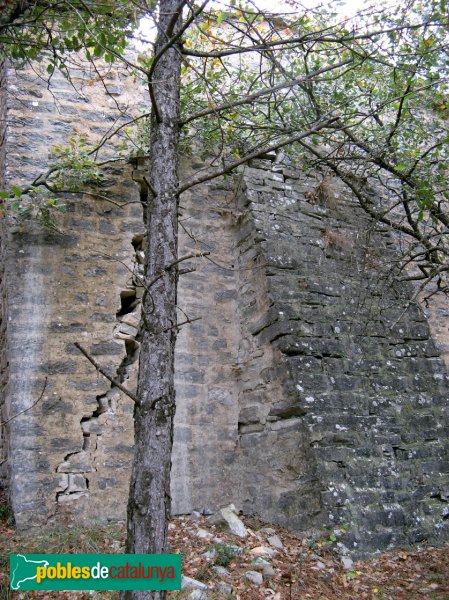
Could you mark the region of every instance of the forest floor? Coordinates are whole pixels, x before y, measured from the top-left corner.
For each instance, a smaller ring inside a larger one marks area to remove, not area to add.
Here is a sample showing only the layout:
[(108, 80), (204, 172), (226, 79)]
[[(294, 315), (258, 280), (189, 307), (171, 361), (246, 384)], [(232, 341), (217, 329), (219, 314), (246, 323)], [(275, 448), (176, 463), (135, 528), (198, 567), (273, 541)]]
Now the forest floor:
[[(241, 517), (250, 534), (243, 539), (219, 529), (204, 517), (196, 518), (179, 517), (172, 519), (169, 528), (170, 552), (182, 554), (182, 574), (201, 582), (207, 589), (191, 593), (192, 589), (169, 593), (170, 600), (181, 600), (192, 598), (218, 600), (429, 600), (449, 600), (449, 547), (440, 548), (426, 547), (389, 552), (344, 566), (332, 550), (335, 540), (332, 534), (326, 539), (305, 538), (249, 517)], [(25, 533), (18, 531), (0, 519), (0, 598), (13, 600), (42, 599), (80, 599), (95, 598), (114, 599), (118, 597), (117, 592), (79, 592), (9, 591), (9, 553), (123, 553), (125, 533), (124, 526), (114, 525), (84, 529), (68, 524), (63, 527), (42, 530), (32, 529)], [(262, 583), (249, 581), (246, 573), (265, 570)], [(280, 539), (282, 547), (272, 547), (273, 537)]]

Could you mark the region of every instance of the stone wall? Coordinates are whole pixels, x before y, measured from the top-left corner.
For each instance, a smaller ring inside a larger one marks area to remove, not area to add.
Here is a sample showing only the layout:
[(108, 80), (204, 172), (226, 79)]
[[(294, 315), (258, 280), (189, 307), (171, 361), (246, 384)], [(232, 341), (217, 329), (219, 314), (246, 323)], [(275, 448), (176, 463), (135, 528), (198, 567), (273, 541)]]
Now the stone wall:
[(240, 210), (244, 213), (239, 242), (241, 268), (256, 267), (240, 288), (242, 339), (250, 339), (243, 362), (260, 374), (252, 379), (250, 392), (241, 389), (240, 440), (243, 481), (247, 482), (242, 501), (243, 508), (281, 524), (299, 529), (322, 524), (349, 526), (349, 533), (341, 537), (351, 550), (362, 553), (379, 548), (447, 537), (448, 435), (447, 371), (433, 342), (424, 314), (416, 304), (408, 305), (414, 290), (379, 279), (380, 265), (394, 257), (391, 238), (364, 215), (336, 179), (328, 182), (328, 195), (320, 203), (312, 202), (319, 180), (315, 174), (308, 178), (305, 172), (264, 162), (245, 170), (246, 192), (240, 198)]
[[(380, 267), (393, 256), (394, 240), (368, 220), (337, 180), (328, 179), (326, 194), (317, 193), (321, 176), (267, 160), (254, 162), (233, 177), (197, 187), (184, 194), (180, 203), (180, 255), (209, 251), (209, 256), (183, 262), (178, 295), (180, 321), (200, 318), (179, 331), (175, 360), (177, 400), (172, 475), (173, 511), (212, 510), (231, 501), (247, 512), (300, 531), (314, 527), (342, 527), (341, 543), (359, 554), (390, 546), (444, 538), (448, 477), (447, 375), (421, 309), (408, 303), (413, 291), (380, 278)], [(5, 267), (8, 298), (9, 389), (5, 390), (5, 419), (27, 408), (42, 395), (39, 404), (11, 421), (7, 430), (11, 498), (19, 527), (42, 524), (61, 517), (104, 521), (124, 518), (133, 443), (132, 401), (108, 383), (73, 345), (79, 342), (105, 367), (133, 390), (137, 371), (140, 280), (145, 249), (139, 191), (146, 165), (139, 160), (133, 167), (116, 163), (107, 167), (102, 194), (108, 201), (84, 195), (67, 195), (67, 211), (52, 234), (36, 226), (9, 227)], [(49, 145), (64, 142), (75, 128), (99, 139), (114, 123), (123, 123), (142, 102), (121, 71), (110, 68), (106, 93), (80, 70), (77, 94), (63, 78), (55, 79), (52, 94), (29, 72), (10, 75), (7, 175), (9, 183), (25, 184), (47, 167)], [(193, 159), (182, 165), (183, 180), (202, 165)]]
[(6, 147), (5, 139), (6, 137), (6, 67), (4, 62), (0, 62), (0, 187), (3, 188), (4, 184), (5, 157)]
[[(210, 252), (210, 256), (186, 263), (196, 271), (181, 276), (178, 290), (179, 321), (184, 321), (186, 316), (201, 319), (191, 325), (183, 327), (178, 337), (175, 356), (175, 381), (177, 400), (172, 475), (173, 510), (177, 513), (187, 513), (194, 509), (212, 509), (235, 500), (240, 477), (237, 458), (238, 436), (238, 394), (235, 374), (237, 350), (239, 342), (239, 330), (236, 318), (238, 293), (234, 264), (235, 242), (235, 227), (230, 208), (234, 201), (233, 181), (200, 186), (184, 194), (181, 201), (180, 256), (199, 251)], [(188, 178), (193, 167), (185, 164), (182, 170), (182, 178)], [(197, 168), (205, 165), (193, 164)]]
[[(45, 523), (55, 516), (73, 514), (83, 519), (123, 519), (133, 446), (132, 401), (117, 392), (73, 346), (78, 341), (109, 371), (125, 381), (131, 389), (135, 386), (136, 374), (132, 344), (124, 340), (117, 328), (124, 314), (123, 301), (128, 294), (135, 267), (133, 241), (142, 231), (142, 217), (138, 185), (133, 182), (131, 168), (113, 164), (105, 168), (105, 180), (99, 191), (106, 200), (79, 194), (66, 194), (67, 211), (58, 220), (57, 231), (50, 232), (37, 225), (18, 226), (10, 221), (5, 261), (9, 317), (8, 335), (10, 367), (6, 417), (10, 417), (28, 408), (42, 396), (36, 406), (11, 421), (8, 428), (10, 485), (9, 491), (17, 523), (20, 527)], [(136, 101), (121, 87), (125, 74), (113, 69), (103, 74), (113, 96), (100, 86), (90, 86), (82, 69), (74, 77), (75, 88), (60, 76), (54, 76), (51, 93), (32, 71), (9, 74), (9, 132), (7, 143), (7, 176), (9, 184), (25, 185), (47, 169), (51, 144), (67, 144), (69, 136), (87, 133), (92, 143), (116, 124), (126, 121)]]

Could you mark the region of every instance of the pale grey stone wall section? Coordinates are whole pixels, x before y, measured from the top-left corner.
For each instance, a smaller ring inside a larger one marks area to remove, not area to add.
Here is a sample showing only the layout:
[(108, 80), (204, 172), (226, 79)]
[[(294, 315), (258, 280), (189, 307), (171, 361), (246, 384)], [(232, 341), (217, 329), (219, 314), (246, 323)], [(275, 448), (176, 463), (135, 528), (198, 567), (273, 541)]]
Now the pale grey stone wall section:
[[(35, 226), (16, 227), (9, 223), (4, 263), (8, 301), (9, 386), (5, 398), (7, 415), (13, 415), (30, 406), (41, 394), (47, 379), (44, 396), (39, 404), (10, 423), (8, 434), (9, 492), (18, 527), (41, 525), (69, 514), (83, 520), (116, 520), (125, 518), (129, 472), (133, 454), (133, 402), (121, 394), (110, 396), (111, 386), (73, 346), (77, 340), (113, 375), (120, 369), (127, 385), (133, 390), (136, 382), (136, 364), (129, 365), (129, 347), (117, 334), (117, 313), (121, 308), (121, 292), (128, 288), (134, 256), (133, 237), (143, 229), (138, 186), (132, 181), (130, 167), (114, 166), (105, 170), (106, 181), (100, 192), (116, 202), (129, 201), (122, 209), (108, 202), (80, 194), (66, 196), (67, 210), (58, 223), (58, 232), (52, 233)], [(7, 161), (7, 184), (25, 185), (47, 168), (51, 144), (67, 145), (68, 136), (85, 131), (92, 140), (98, 139), (116, 122), (121, 123), (130, 116), (114, 110), (115, 103), (101, 86), (81, 86), (85, 75), (82, 71), (74, 75), (78, 93), (59, 75), (54, 76), (51, 94), (31, 70), (9, 74)], [(126, 107), (130, 101), (120, 87), (124, 74), (111, 68), (105, 77), (109, 85), (115, 84), (115, 101)]]
[[(239, 337), (239, 324), (236, 318), (238, 291), (236, 285), (236, 269), (234, 263), (236, 225), (229, 212), (234, 203), (233, 180), (198, 187), (182, 196), (179, 256), (195, 252), (210, 251), (210, 258), (195, 259), (182, 264), (182, 268), (195, 267), (195, 272), (180, 276), (177, 303), (190, 318), (201, 317), (199, 321), (182, 328), (177, 341), (175, 360), (175, 381), (177, 398), (172, 475), (173, 512), (186, 514), (194, 509), (213, 509), (235, 500), (239, 482), (237, 447), (238, 441), (238, 398), (236, 374)], [(181, 176), (188, 177), (192, 170), (185, 164)], [(185, 316), (179, 312), (179, 321), (185, 320)]]

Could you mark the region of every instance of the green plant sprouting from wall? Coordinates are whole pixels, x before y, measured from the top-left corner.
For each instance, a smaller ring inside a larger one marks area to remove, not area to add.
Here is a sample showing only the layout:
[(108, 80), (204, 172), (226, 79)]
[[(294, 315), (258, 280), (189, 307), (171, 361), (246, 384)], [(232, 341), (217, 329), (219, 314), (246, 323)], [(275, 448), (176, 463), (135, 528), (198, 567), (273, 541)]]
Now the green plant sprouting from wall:
[(12, 187), (10, 192), (0, 191), (0, 214), (2, 217), (9, 216), (15, 223), (21, 223), (31, 220), (51, 229), (56, 228), (56, 213), (65, 212), (65, 203), (56, 197), (49, 196), (47, 192), (38, 186), (31, 185), (24, 191), (16, 186)]
[(57, 214), (65, 211), (66, 205), (61, 195), (70, 193), (83, 192), (90, 186), (96, 187), (101, 186), (104, 181), (104, 176), (98, 163), (93, 156), (92, 150), (86, 135), (75, 132), (68, 139), (68, 145), (58, 144), (53, 145), (50, 150), (50, 166), (47, 172), (38, 176), (29, 186), (23, 188), (13, 185), (9, 191), (0, 191), (0, 216), (8, 216), (18, 223), (34, 221), (50, 229), (57, 227)]

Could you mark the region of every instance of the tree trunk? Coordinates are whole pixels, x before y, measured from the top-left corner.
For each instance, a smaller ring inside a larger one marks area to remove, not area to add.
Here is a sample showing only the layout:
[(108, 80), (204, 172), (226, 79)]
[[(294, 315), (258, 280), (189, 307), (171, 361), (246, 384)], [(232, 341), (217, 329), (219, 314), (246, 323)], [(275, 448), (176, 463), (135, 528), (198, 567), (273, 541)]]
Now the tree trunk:
[[(179, 47), (176, 43), (163, 53), (156, 65), (149, 85), (157, 110), (153, 105), (149, 178), (152, 189), (149, 194), (145, 217), (148, 240), (145, 279), (147, 283), (162, 275), (145, 295), (142, 304), (146, 325), (141, 345), (137, 395), (141, 403), (135, 407), (135, 453), (129, 494), (126, 553), (166, 553), (168, 522), (171, 508), (170, 475), (175, 407), (174, 372), (174, 350), (176, 334), (176, 309), (177, 267), (166, 268), (177, 259), (177, 215), (179, 108), (181, 57)], [(180, 28), (182, 19), (182, 3), (178, 0), (161, 0), (155, 55)], [(166, 597), (166, 592), (127, 591), (122, 594), (122, 600), (160, 600)]]

